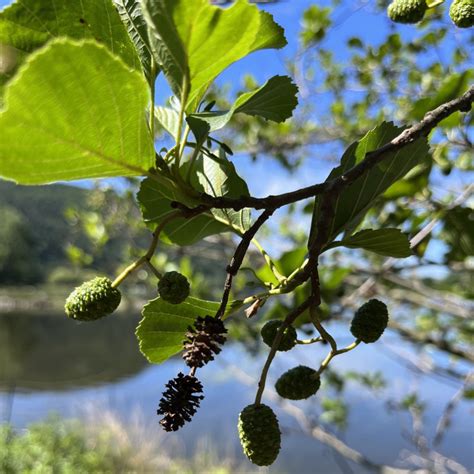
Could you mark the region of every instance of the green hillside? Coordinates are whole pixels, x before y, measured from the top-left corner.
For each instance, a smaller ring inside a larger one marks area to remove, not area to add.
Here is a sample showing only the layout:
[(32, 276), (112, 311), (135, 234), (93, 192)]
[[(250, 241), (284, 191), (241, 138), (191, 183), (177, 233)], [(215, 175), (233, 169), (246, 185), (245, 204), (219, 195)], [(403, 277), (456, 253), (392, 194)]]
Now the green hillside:
[(84, 208), (86, 204), (87, 190), (76, 187), (58, 184), (46, 186), (34, 187), (19, 186), (5, 181), (0, 181), (0, 218), (2, 222), (0, 229), (0, 284), (8, 284), (37, 283), (43, 281), (50, 269), (64, 263), (66, 258), (63, 244), (70, 240), (72, 230), (64, 215), (66, 209), (72, 206)]

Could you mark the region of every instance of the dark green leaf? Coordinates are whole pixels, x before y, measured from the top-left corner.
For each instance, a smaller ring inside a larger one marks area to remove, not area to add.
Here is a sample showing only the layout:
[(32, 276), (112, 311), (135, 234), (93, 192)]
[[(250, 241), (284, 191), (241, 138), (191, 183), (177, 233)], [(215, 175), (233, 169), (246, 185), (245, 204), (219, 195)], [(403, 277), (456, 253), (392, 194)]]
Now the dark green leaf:
[[(354, 220), (358, 219), (373, 205), (374, 201), (392, 185), (404, 176), (412, 169), (426, 159), (429, 149), (426, 138), (420, 138), (397, 152), (393, 153), (358, 179), (352, 184), (345, 188), (338, 197), (335, 204), (335, 217), (325, 224), (330, 226), (330, 241), (340, 234), (344, 229), (349, 228)], [(403, 129), (397, 127), (390, 123), (385, 122), (368, 133), (358, 142), (353, 143), (346, 151), (341, 161), (341, 165), (333, 170), (327, 180), (335, 179), (365, 159), (366, 154), (382, 146), (400, 134)], [(313, 216), (313, 227), (317, 222), (321, 213), (321, 203), (317, 202)], [(317, 229), (312, 227), (310, 241), (313, 241), (316, 235)]]
[(224, 111), (206, 112), (198, 114), (193, 114), (192, 117), (197, 118), (208, 123), (212, 132), (213, 131), (223, 128), (231, 119), (234, 114), (241, 113), (254, 116), (259, 116), (277, 122), (282, 122), (291, 117), (292, 113), (298, 102), (296, 96), (298, 89), (289, 77), (285, 76), (275, 76), (257, 90), (243, 94), (239, 97), (229, 111)]
[(410, 244), (407, 236), (398, 229), (391, 228), (386, 229), (372, 230), (371, 229), (363, 230), (350, 237), (334, 243), (328, 247), (331, 248), (342, 246), (349, 248), (361, 248), (376, 253), (380, 255), (401, 258), (411, 256)]
[[(234, 211), (230, 209), (213, 209), (192, 218), (186, 219), (182, 218), (173, 220), (164, 228), (164, 233), (171, 241), (180, 245), (188, 245), (196, 242), (208, 236), (228, 231), (243, 233), (250, 225), (250, 211), (246, 209), (239, 211)], [(248, 189), (244, 181), (238, 176), (232, 163), (224, 158), (201, 156), (196, 163), (193, 184), (198, 191), (203, 191), (214, 196), (222, 196), (237, 197), (241, 195), (248, 195)], [(176, 187), (164, 186), (153, 179), (147, 178), (142, 183), (137, 198), (139, 202), (145, 222), (154, 226), (158, 224), (171, 213), (175, 211), (171, 206), (171, 202), (178, 201), (193, 208), (197, 203), (183, 195)], [(187, 170), (187, 165), (183, 168), (183, 172)]]

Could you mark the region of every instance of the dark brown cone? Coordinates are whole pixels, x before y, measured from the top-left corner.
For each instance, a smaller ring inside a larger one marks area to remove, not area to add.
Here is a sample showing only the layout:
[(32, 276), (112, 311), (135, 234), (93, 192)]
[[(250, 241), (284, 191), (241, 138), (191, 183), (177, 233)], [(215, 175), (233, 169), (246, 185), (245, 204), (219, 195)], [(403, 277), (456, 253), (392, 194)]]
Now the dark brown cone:
[(214, 359), (214, 355), (218, 354), (221, 350), (220, 345), (224, 344), (226, 340), (225, 335), (227, 331), (223, 323), (220, 319), (208, 315), (204, 317), (199, 316), (196, 320), (193, 327), (188, 327), (188, 331), (185, 335), (184, 347), (185, 351), (183, 357), (187, 365), (192, 368), (199, 368), (203, 366)]
[(203, 388), (201, 383), (196, 377), (179, 373), (176, 378), (170, 380), (166, 385), (166, 389), (163, 393), (157, 412), (158, 415), (164, 415), (160, 422), (165, 431), (176, 431), (180, 428), (187, 422), (191, 421), (192, 416), (196, 413), (201, 401), (204, 397), (202, 394)]

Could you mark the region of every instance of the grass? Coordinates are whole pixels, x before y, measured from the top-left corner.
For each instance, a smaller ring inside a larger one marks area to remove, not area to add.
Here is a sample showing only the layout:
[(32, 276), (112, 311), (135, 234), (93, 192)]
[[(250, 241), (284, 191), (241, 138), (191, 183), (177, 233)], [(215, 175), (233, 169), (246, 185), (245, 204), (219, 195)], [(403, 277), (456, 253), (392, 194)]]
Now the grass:
[(36, 474), (147, 473), (174, 474), (216, 474), (249, 473), (249, 464), (239, 468), (235, 460), (228, 457), (223, 459), (206, 443), (202, 443), (191, 458), (183, 456), (183, 449), (166, 442), (163, 436), (147, 432), (145, 423), (137, 417), (126, 425), (111, 412), (95, 410), (83, 420), (64, 420), (53, 416), (44, 421), (33, 424), (23, 431), (17, 431), (7, 425), (0, 426), (0, 472), (7, 474), (27, 473)]

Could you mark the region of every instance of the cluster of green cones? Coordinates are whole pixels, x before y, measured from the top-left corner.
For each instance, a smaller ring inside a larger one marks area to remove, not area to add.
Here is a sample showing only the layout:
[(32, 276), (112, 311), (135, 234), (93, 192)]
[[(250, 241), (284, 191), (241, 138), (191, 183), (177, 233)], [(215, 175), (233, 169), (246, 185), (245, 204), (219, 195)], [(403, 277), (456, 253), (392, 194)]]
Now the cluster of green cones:
[[(281, 445), (281, 433), (277, 417), (270, 407), (261, 403), (255, 403), (245, 407), (239, 416), (238, 428), (241, 444), (244, 452), (251, 462), (259, 466), (267, 466), (273, 463), (278, 456)], [(371, 299), (363, 305), (355, 312), (351, 325), (351, 332), (356, 339), (365, 343), (373, 343), (381, 337), (388, 323), (388, 313), (386, 305), (379, 300)], [(280, 376), (275, 385), (276, 392), (283, 398), (291, 400), (304, 400), (316, 394), (320, 387), (321, 383), (319, 372), (309, 367), (300, 365), (287, 371)], [(279, 320), (271, 320), (264, 325), (261, 331), (262, 339), (268, 346), (272, 346), (278, 330), (283, 322)], [(286, 352), (297, 344), (297, 334), (295, 329), (289, 325), (284, 331), (277, 350)]]
[[(427, 10), (443, 2), (441, 1), (430, 2), (426, 0), (394, 0), (388, 7), (387, 11), (389, 18), (393, 21), (398, 23), (409, 24), (417, 23), (423, 19)], [(449, 14), (452, 21), (458, 28), (468, 28), (474, 26), (474, 0), (453, 0), (449, 9)]]

